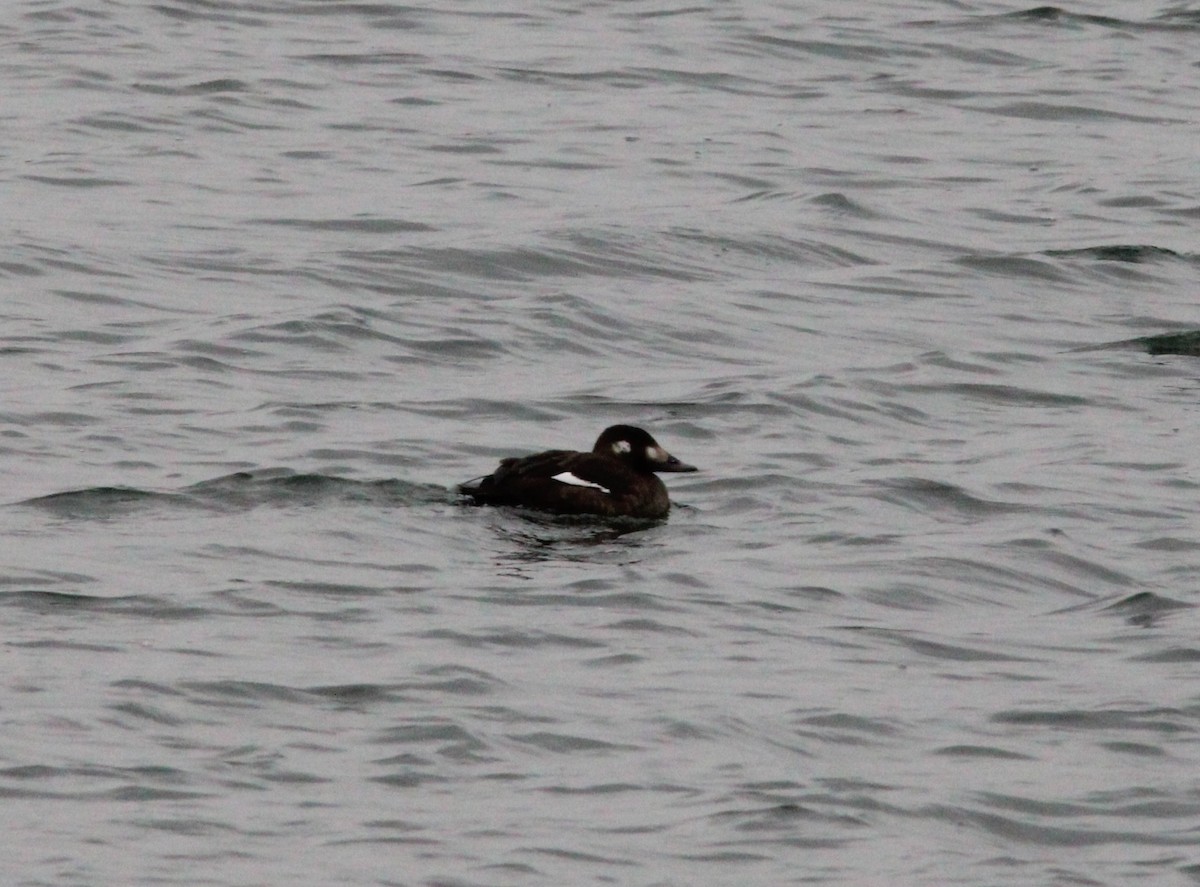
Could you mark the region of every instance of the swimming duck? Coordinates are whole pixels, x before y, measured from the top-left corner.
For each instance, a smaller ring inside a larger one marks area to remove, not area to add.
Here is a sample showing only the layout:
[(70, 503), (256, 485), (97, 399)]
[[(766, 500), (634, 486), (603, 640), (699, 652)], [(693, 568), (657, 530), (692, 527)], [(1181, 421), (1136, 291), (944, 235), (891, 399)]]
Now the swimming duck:
[(476, 504), (522, 506), (560, 514), (587, 514), (655, 519), (666, 517), (670, 507), (667, 489), (655, 472), (695, 472), (697, 468), (682, 462), (667, 452), (645, 430), (628, 425), (614, 425), (602, 431), (591, 452), (552, 450), (528, 456), (505, 458), (492, 474), (460, 484), (458, 489)]

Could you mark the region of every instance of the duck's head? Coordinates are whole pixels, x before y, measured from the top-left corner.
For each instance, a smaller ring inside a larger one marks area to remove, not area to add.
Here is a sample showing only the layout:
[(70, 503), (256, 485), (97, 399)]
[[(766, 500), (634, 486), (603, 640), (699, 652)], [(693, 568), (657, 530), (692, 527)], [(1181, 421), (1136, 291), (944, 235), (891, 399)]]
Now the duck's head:
[(655, 472), (693, 472), (698, 470), (695, 466), (683, 463), (660, 446), (649, 433), (642, 429), (628, 425), (615, 425), (604, 430), (597, 440), (593, 448), (594, 453), (617, 457), (628, 461), (639, 470)]

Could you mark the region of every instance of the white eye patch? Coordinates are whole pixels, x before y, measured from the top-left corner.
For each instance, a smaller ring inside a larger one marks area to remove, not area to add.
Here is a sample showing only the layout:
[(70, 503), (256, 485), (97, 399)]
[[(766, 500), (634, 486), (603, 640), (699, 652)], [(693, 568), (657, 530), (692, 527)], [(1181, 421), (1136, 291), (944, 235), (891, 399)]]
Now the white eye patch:
[(614, 453), (621, 455), (630, 453), (632, 448), (629, 442), (624, 440), (613, 442), (612, 447)]
[(611, 491), (599, 484), (582, 479), (568, 471), (565, 471), (552, 477), (553, 480), (566, 484), (571, 485), (592, 488), (610, 495)]

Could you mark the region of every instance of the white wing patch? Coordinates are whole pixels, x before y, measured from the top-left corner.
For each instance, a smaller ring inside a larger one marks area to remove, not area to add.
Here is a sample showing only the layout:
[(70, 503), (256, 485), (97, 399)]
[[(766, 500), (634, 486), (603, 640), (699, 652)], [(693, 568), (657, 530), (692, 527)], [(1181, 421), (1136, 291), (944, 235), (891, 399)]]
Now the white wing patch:
[(611, 494), (611, 491), (599, 484), (581, 479), (569, 471), (565, 471), (552, 477), (552, 479), (565, 484), (592, 488), (597, 489), (606, 494)]

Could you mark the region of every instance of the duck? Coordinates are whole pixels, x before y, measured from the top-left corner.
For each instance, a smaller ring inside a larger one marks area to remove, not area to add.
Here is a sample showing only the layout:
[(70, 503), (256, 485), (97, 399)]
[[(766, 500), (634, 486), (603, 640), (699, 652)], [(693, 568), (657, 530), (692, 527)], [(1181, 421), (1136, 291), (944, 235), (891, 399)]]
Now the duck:
[(694, 472), (699, 469), (672, 456), (645, 430), (629, 425), (620, 424), (606, 428), (598, 437), (591, 451), (551, 450), (527, 456), (504, 458), (492, 474), (461, 483), (457, 489), (477, 505), (519, 506), (562, 515), (591, 515), (660, 520), (668, 515), (670, 504), (667, 489), (657, 473)]

